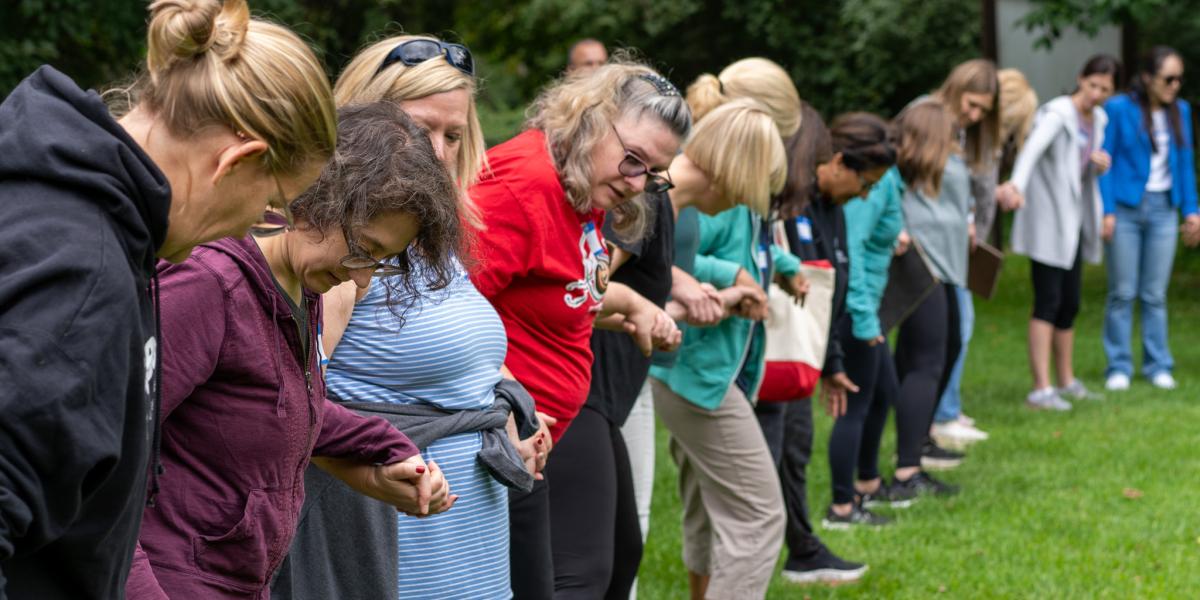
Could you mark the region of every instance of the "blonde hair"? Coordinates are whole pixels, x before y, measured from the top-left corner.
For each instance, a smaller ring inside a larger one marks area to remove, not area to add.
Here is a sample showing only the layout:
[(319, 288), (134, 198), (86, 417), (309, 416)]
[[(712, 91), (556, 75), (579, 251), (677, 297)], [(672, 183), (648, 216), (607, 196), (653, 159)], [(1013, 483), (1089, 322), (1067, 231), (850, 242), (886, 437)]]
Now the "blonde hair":
[(995, 64), (988, 59), (973, 59), (960, 64), (954, 68), (934, 95), (953, 115), (958, 116), (961, 106), (962, 95), (966, 93), (989, 94), (993, 100), (993, 109), (987, 112), (981, 121), (966, 128), (965, 154), (972, 171), (982, 174), (995, 160), (1003, 142), (1000, 132), (1000, 121), (1003, 108), (999, 101), (999, 86)]
[(765, 216), (769, 213), (771, 197), (783, 189), (787, 174), (787, 157), (781, 136), (768, 108), (754, 100), (744, 98), (730, 101), (710, 111), (704, 120), (698, 122), (684, 149), (684, 154), (699, 168), (707, 174), (722, 197), (732, 199)]
[[(340, 74), (334, 87), (334, 97), (338, 106), (387, 100), (398, 102), (423, 98), (441, 93), (464, 89), (470, 94), (466, 130), (455, 161), (457, 183), (464, 192), (475, 182), (485, 162), (485, 143), (476, 108), (475, 97), (477, 86), (475, 79), (441, 58), (434, 58), (413, 66), (408, 66), (398, 61), (379, 71), (387, 55), (400, 44), (413, 40), (424, 39), (438, 41), (435, 37), (424, 35), (402, 35), (383, 39), (360, 50)], [(470, 200), (466, 199), (470, 214), (474, 213)]]
[[(681, 141), (688, 137), (692, 122), (687, 103), (663, 77), (648, 67), (618, 57), (615, 61), (599, 67), (586, 76), (565, 76), (544, 90), (529, 108), (526, 127), (543, 131), (558, 175), (569, 202), (579, 213), (591, 210), (591, 151), (599, 141), (612, 133), (612, 122), (623, 116), (635, 119), (651, 116), (663, 124)], [(643, 234), (646, 220), (645, 199), (640, 194), (632, 200), (621, 204), (610, 211), (615, 215), (614, 228), (624, 239), (637, 239)], [(670, 86), (669, 90), (660, 89), (661, 85)]]
[(1023, 74), (1018, 69), (1003, 69), (997, 72), (1000, 89), (999, 94), (1001, 118), (999, 139), (1003, 141), (1012, 139), (1015, 152), (1020, 150), (1032, 127), (1038, 104), (1038, 97)]
[(801, 100), (792, 79), (780, 65), (766, 58), (752, 57), (734, 62), (721, 71), (720, 75), (703, 74), (687, 87), (687, 97), (694, 119), (698, 122), (718, 106), (737, 98), (752, 98), (762, 103), (772, 117), (782, 137), (789, 138), (799, 129), (801, 121)]
[(184, 136), (216, 124), (264, 141), (269, 148), (262, 158), (265, 169), (277, 174), (294, 174), (316, 162), (325, 163), (336, 147), (336, 113), (327, 76), (311, 49), (295, 34), (282, 26), (251, 18), (245, 0), (157, 0), (151, 4), (146, 69), (136, 85), (137, 104), (161, 119), (173, 134)]
[(908, 107), (896, 119), (897, 150), (896, 163), (903, 180), (912, 189), (925, 193), (928, 198), (936, 199), (940, 194), (943, 172), (950, 155), (958, 151), (954, 135), (955, 119), (943, 103), (935, 100), (928, 100)]

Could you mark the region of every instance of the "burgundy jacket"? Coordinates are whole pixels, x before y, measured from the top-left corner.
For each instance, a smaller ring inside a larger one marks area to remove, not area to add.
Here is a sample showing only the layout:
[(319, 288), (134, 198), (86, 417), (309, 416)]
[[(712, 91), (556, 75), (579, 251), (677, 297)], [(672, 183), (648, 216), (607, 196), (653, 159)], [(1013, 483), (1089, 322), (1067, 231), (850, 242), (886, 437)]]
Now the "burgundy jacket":
[(146, 507), (126, 593), (131, 600), (171, 598), (268, 598), (268, 581), (288, 550), (304, 498), (304, 473), (312, 455), (349, 458), (366, 463), (387, 464), (405, 459), (419, 452), (409, 439), (382, 419), (361, 417), (327, 400), (318, 364), (318, 327), (321, 317), (320, 295), (305, 291), (309, 309), (307, 328), (309, 354), (303, 357), (300, 334), (287, 301), (276, 285), (265, 259), (252, 238), (222, 240), (201, 246), (183, 264), (160, 263), (158, 268), (162, 337), (162, 429), (160, 490), (154, 507)]

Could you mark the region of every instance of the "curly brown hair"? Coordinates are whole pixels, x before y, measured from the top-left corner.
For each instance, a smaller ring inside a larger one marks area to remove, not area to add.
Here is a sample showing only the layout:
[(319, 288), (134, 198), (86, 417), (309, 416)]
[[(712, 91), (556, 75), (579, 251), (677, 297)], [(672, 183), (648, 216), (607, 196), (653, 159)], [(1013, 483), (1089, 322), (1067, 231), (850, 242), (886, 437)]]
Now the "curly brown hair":
[[(316, 182), (292, 203), (291, 210), (301, 227), (311, 227), (324, 234), (338, 228), (351, 240), (359, 230), (381, 214), (400, 212), (412, 215), (419, 225), (419, 233), (407, 249), (394, 260), (406, 272), (379, 280), (388, 290), (387, 303), (403, 324), (403, 313), (424, 293), (443, 289), (451, 283), (456, 272), (455, 258), (462, 236), (457, 196), (458, 189), (436, 154), (427, 136), (396, 103), (388, 100), (344, 107), (338, 110), (338, 139), (336, 151)], [(420, 256), (420, 267), (413, 270), (412, 251)]]

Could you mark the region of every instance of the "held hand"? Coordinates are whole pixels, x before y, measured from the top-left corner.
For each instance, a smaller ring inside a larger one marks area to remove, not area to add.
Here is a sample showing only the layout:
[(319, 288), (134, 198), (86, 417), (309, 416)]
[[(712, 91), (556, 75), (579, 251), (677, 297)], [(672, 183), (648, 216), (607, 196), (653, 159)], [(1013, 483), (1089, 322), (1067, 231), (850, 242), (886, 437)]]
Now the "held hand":
[(1200, 214), (1193, 214), (1186, 217), (1184, 224), (1180, 227), (1184, 244), (1189, 247), (1195, 247), (1200, 244)]
[(1098, 174), (1103, 174), (1108, 171), (1111, 166), (1112, 162), (1111, 156), (1107, 152), (1102, 149), (1091, 152), (1090, 158), (1090, 162), (1094, 165), (1097, 170)]
[(840, 372), (827, 377), (822, 377), (821, 394), (822, 400), (827, 414), (836, 419), (844, 415), (846, 411), (847, 399), (847, 392), (858, 392), (859, 388), (844, 373)]
[(1104, 215), (1102, 226), (1102, 232), (1101, 230), (1102, 239), (1106, 242), (1110, 242), (1114, 236), (1116, 218), (1115, 215)]
[(998, 204), (1004, 211), (1012, 211), (1023, 207), (1024, 199), (1022, 193), (1012, 182), (1006, 182), (997, 188), (995, 197)]
[(404, 461), (376, 467), (373, 472), (372, 486), (375, 490), (373, 496), (394, 506), (399, 511), (414, 516), (426, 516), (439, 513), (449, 509), (458, 497), (449, 495), (449, 487), (441, 471), (434, 462), (426, 464), (418, 454)]
[(781, 275), (776, 275), (776, 281), (785, 292), (792, 297), (798, 303), (802, 303), (810, 288), (810, 283), (801, 271), (789, 277)]
[(722, 291), (722, 295), (737, 299), (732, 303), (727, 305), (729, 314), (756, 321), (764, 320), (768, 316), (769, 308), (765, 292), (758, 286), (746, 286), (738, 285)]
[(886, 338), (882, 335), (881, 335), (866, 342), (869, 347), (873, 347), (886, 342)]
[(671, 289), (672, 299), (683, 305), (687, 312), (687, 322), (692, 325), (699, 326), (712, 326), (721, 320), (722, 314), (722, 308), (714, 298), (715, 289), (711, 285), (698, 283), (691, 279), (677, 278)]
[(906, 231), (902, 230), (897, 237), (894, 252), (895, 256), (902, 256), (908, 251), (912, 243), (912, 239)]
[(968, 227), (969, 245), (970, 249), (974, 250), (977, 245), (976, 225), (972, 222), (967, 225)]

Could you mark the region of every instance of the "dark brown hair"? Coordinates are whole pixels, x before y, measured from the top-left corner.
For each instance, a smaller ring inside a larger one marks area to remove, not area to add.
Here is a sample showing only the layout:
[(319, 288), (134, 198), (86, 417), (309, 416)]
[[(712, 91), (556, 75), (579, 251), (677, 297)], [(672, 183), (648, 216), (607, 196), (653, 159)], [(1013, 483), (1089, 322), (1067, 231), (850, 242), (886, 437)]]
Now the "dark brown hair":
[[(1156, 143), (1153, 132), (1153, 125), (1150, 98), (1145, 79), (1156, 77), (1161, 70), (1164, 63), (1167, 58), (1174, 56), (1182, 60), (1182, 56), (1170, 46), (1160, 45), (1155, 46), (1142, 57), (1138, 76), (1132, 78), (1130, 84), (1131, 94), (1138, 103), (1142, 111), (1143, 125), (1149, 137), (1152, 151), (1157, 151)], [(1165, 107), (1172, 132), (1174, 143), (1183, 145), (1181, 113), (1177, 101)]]
[[(454, 260), (462, 239), (457, 198), (458, 189), (439, 159), (426, 135), (397, 104), (389, 100), (338, 109), (338, 141), (334, 155), (315, 183), (292, 203), (291, 210), (303, 227), (313, 227), (324, 234), (340, 228), (351, 240), (357, 231), (380, 215), (399, 212), (413, 215), (420, 231), (409, 247), (397, 259), (400, 266), (408, 268), (404, 274), (378, 279), (388, 290), (388, 304), (403, 323), (403, 311), (425, 292), (444, 288), (452, 282), (456, 271)], [(412, 251), (421, 258), (413, 270)]]
[(788, 169), (786, 182), (782, 191), (773, 200), (773, 207), (783, 218), (791, 218), (800, 215), (816, 192), (817, 181), (816, 172), (817, 165), (829, 161), (834, 154), (830, 131), (817, 111), (806, 102), (801, 101), (801, 112), (800, 127), (786, 142)]
[(851, 112), (836, 117), (830, 126), (831, 148), (834, 154), (841, 153), (845, 166), (857, 172), (866, 171), (883, 167), (889, 167), (896, 163), (896, 151), (892, 143), (891, 129), (885, 120), (874, 114), (865, 112)]

